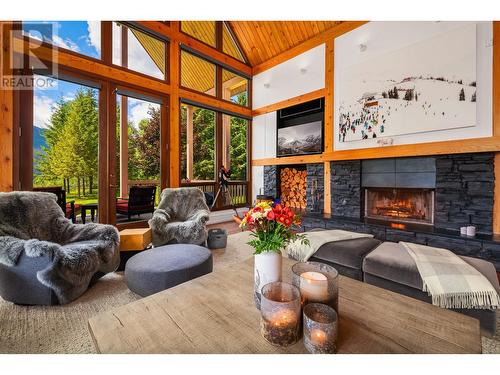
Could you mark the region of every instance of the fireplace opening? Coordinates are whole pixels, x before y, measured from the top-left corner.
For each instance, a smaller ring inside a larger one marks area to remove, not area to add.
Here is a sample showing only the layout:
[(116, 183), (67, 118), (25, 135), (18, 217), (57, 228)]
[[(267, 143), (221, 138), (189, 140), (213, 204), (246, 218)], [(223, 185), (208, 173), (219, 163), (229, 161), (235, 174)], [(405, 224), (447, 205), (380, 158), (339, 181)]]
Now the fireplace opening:
[(434, 189), (404, 188), (365, 188), (365, 218), (410, 223), (415, 223), (433, 225), (434, 219)]

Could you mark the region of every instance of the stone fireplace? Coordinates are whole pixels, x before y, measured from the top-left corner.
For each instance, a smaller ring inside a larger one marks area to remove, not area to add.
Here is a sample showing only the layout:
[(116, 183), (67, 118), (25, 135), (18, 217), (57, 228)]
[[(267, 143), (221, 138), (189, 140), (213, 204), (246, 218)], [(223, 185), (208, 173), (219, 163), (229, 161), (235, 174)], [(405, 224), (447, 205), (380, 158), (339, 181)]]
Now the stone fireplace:
[(431, 189), (405, 188), (366, 188), (364, 192), (365, 199), (364, 206), (364, 217), (368, 219), (385, 220), (393, 222), (414, 223), (432, 225), (434, 222), (434, 191)]

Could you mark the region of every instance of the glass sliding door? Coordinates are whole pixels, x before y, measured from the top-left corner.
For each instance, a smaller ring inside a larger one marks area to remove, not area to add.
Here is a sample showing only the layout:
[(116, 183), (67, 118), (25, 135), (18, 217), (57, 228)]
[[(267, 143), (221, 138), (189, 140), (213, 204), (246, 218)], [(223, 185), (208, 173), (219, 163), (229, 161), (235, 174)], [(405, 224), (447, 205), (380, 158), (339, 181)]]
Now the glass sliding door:
[(147, 220), (151, 218), (154, 209), (158, 204), (161, 191), (161, 147), (162, 109), (161, 101), (127, 91), (119, 90), (116, 96), (116, 180), (117, 184), (116, 223), (127, 223)]
[[(36, 86), (33, 90), (32, 126), (29, 130), (32, 138), (30, 143), (22, 142), (22, 145), (32, 144), (32, 150), (21, 150), (21, 158), (25, 160), (23, 167), (32, 165), (32, 186), (34, 190), (52, 192), (58, 196), (58, 202), (68, 218), (79, 223), (85, 223), (98, 220), (98, 178), (99, 164), (98, 160), (99, 136), (99, 89), (97, 85), (77, 83), (69, 80), (50, 78), (56, 85), (50, 89)], [(43, 76), (34, 76), (38, 80), (50, 79)], [(30, 154), (32, 160), (26, 160)], [(21, 173), (31, 173), (25, 170)]]

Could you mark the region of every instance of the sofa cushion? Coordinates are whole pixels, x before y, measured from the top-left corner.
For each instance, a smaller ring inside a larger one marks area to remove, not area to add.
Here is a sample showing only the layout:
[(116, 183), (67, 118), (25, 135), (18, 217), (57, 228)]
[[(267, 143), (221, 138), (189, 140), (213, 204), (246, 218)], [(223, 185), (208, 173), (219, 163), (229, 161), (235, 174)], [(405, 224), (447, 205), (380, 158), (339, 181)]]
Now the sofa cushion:
[(324, 244), (318, 249), (314, 255), (314, 258), (356, 269), (361, 269), (363, 260), (366, 255), (382, 243), (380, 241), (373, 238), (358, 238), (332, 242)]
[[(363, 272), (417, 289), (422, 290), (423, 284), (415, 262), (404, 247), (398, 243), (384, 242), (364, 258), (363, 265)], [(462, 256), (462, 259), (483, 274), (497, 290), (500, 294), (500, 289), (495, 269), (491, 263), (480, 259)]]

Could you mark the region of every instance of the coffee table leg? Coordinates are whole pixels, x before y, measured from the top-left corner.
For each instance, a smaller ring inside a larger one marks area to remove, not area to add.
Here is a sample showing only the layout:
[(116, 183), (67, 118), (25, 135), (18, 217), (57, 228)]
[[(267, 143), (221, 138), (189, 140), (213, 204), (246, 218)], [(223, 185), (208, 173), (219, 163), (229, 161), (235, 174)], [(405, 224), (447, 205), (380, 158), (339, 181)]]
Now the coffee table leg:
[(82, 225), (83, 224), (85, 224), (86, 216), (86, 209), (82, 207), (81, 210)]

